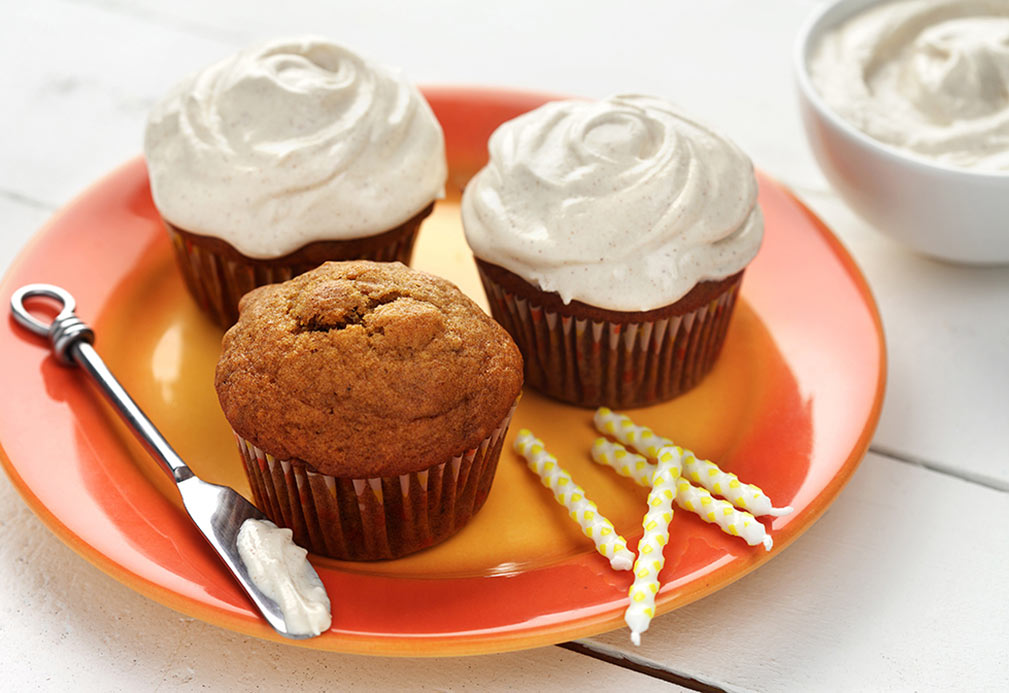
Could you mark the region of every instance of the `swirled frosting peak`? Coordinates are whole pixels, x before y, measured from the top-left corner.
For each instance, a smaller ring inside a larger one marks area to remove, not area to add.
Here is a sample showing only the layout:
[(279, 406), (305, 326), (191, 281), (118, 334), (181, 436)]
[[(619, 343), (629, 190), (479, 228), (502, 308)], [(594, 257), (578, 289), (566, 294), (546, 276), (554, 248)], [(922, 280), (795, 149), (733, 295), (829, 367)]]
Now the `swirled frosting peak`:
[(239, 53), (207, 68), (179, 84), (152, 110), (146, 130), (145, 149), (154, 200), (164, 219), (190, 232), (221, 238), (249, 257), (278, 257), (313, 241), (358, 238), (391, 229), (415, 215), (443, 192), (447, 171), (442, 130), (422, 94), (396, 71), (368, 61), (341, 46), (319, 37), (274, 41)]
[(625, 94), (598, 101), (554, 101), (502, 125), (489, 139), (490, 161), (467, 186), (461, 207), (468, 243), (478, 258), (509, 270), (567, 302), (576, 300), (611, 311), (646, 311), (674, 303), (700, 281), (722, 279), (739, 271), (754, 258), (762, 239), (763, 220), (756, 202), (757, 188), (751, 162), (735, 145), (657, 98)]

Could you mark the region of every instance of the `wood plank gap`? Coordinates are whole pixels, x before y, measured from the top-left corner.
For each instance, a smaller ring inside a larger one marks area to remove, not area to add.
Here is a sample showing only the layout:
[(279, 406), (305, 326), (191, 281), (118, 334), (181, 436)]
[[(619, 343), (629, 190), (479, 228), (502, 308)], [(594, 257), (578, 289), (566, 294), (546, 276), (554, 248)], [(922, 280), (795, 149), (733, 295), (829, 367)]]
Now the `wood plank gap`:
[(1009, 492), (1009, 482), (987, 475), (973, 473), (935, 462), (909, 454), (900, 452), (887, 447), (872, 443), (869, 448), (870, 452), (891, 458), (900, 462), (924, 468), (934, 472), (953, 477), (966, 482), (975, 484), (1001, 492)]
[(668, 669), (656, 662), (595, 643), (583, 640), (558, 643), (558, 647), (627, 669), (701, 693), (727, 693), (727, 689)]
[(4, 198), (10, 201), (32, 207), (43, 211), (52, 212), (56, 211), (58, 205), (33, 198), (18, 192), (7, 189), (0, 188), (0, 197)]

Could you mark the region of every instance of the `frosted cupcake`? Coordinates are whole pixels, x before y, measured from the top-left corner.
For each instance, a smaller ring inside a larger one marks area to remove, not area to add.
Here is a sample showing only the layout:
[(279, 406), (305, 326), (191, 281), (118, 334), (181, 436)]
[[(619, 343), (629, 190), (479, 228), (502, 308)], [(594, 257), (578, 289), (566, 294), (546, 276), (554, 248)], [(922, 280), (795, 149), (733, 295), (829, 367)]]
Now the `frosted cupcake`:
[(145, 151), (154, 201), (168, 228), (185, 282), (200, 306), (225, 328), (236, 320), (240, 296), (256, 286), (285, 280), (335, 258), (409, 262), (419, 226), (443, 192), (447, 173), (443, 132), (422, 94), (396, 71), (369, 61), (323, 38), (309, 37), (274, 41), (236, 54), (207, 68), (176, 86), (151, 112), (145, 135)]
[(757, 253), (763, 234), (763, 219), (757, 203), (757, 186), (751, 162), (734, 144), (657, 98), (626, 94), (597, 102), (575, 101), (552, 102), (502, 125), (489, 139), (490, 162), (470, 182), (463, 193), (462, 216), (467, 239), (473, 251), (494, 317), (510, 332), (524, 355), (526, 383), (554, 398), (582, 406), (636, 407), (667, 400), (695, 386), (712, 368), (721, 349), (744, 270)]

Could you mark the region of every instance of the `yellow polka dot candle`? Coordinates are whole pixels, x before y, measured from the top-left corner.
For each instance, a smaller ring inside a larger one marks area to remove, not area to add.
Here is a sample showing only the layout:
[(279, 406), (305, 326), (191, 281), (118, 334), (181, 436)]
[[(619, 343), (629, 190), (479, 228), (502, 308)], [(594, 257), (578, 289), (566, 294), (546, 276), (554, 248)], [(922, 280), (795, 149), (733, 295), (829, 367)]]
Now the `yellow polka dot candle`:
[(733, 536), (739, 536), (751, 546), (762, 544), (768, 552), (773, 546), (773, 540), (762, 523), (748, 512), (736, 509), (731, 503), (720, 499), (715, 499), (707, 489), (694, 486), (682, 477), (676, 486), (676, 501), (679, 506), (698, 515), (705, 522), (716, 524), (724, 532)]
[(597, 551), (609, 560), (611, 566), (616, 570), (630, 570), (635, 557), (627, 547), (625, 539), (617, 533), (612, 523), (599, 512), (597, 506), (587, 498), (585, 492), (558, 463), (557, 459), (546, 450), (541, 440), (537, 438), (526, 428), (519, 432), (513, 447), (527, 462), (530, 469), (538, 474), (543, 484), (552, 491), (556, 500), (568, 509), (570, 517), (577, 522), (586, 536), (594, 542)]
[(648, 461), (644, 456), (631, 452), (618, 443), (613, 443), (605, 438), (601, 437), (595, 440), (591, 450), (591, 457), (594, 462), (610, 467), (622, 476), (630, 478), (640, 485), (646, 487), (651, 487), (656, 468), (655, 464)]
[[(790, 514), (794, 510), (789, 506), (778, 508), (773, 507), (770, 498), (757, 486), (741, 482), (735, 474), (725, 472), (710, 460), (701, 460), (689, 451), (683, 462), (682, 476), (725, 499), (735, 506), (757, 516), (765, 515), (778, 516)], [(651, 458), (655, 458), (661, 447), (675, 445), (672, 441), (656, 434), (648, 427), (635, 425), (629, 417), (614, 412), (602, 406), (595, 412), (594, 423), (600, 433), (611, 435), (622, 443)]]
[(690, 453), (689, 460), (684, 462), (683, 476), (713, 493), (724, 498), (736, 507), (747, 510), (754, 515), (782, 516), (792, 512), (793, 508), (789, 506), (778, 508), (772, 507), (770, 500), (758, 486), (741, 483), (735, 474), (724, 472), (710, 460), (700, 460), (694, 455)]
[(629, 604), (624, 614), (625, 621), (631, 631), (631, 641), (639, 646), (641, 634), (647, 630), (655, 612), (655, 599), (660, 587), (659, 576), (664, 564), (664, 550), (669, 538), (669, 525), (673, 516), (672, 503), (676, 496), (676, 486), (680, 477), (682, 449), (674, 447), (666, 447), (658, 451), (658, 461), (650, 481), (651, 490), (647, 500), (649, 508), (642, 521), (644, 532), (638, 544), (638, 556), (634, 563), (634, 580), (629, 590)]
[[(751, 513), (737, 509), (726, 501), (714, 498), (706, 489), (693, 486), (686, 478), (680, 478), (676, 486), (676, 503), (682, 508), (696, 514), (708, 523), (714, 523), (727, 534), (740, 537), (751, 546), (761, 544), (769, 551), (773, 546), (773, 540), (764, 527)], [(591, 455), (595, 462), (609, 466), (623, 476), (628, 477), (643, 486), (649, 486), (653, 475), (658, 467), (642, 456), (629, 451), (621, 445), (613, 443), (603, 438), (598, 438), (593, 445)], [(681, 458), (683, 467), (694, 455), (684, 451)]]

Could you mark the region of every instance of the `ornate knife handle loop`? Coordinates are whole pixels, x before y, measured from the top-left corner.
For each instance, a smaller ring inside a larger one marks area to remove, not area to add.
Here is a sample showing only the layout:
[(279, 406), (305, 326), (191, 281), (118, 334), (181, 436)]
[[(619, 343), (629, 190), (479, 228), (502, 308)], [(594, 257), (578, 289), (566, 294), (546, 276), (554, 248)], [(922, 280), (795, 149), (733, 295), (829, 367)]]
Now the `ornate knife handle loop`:
[[(59, 362), (65, 365), (77, 365), (69, 353), (70, 347), (81, 340), (93, 345), (95, 332), (75, 315), (76, 301), (70, 293), (58, 286), (46, 284), (30, 284), (19, 288), (11, 295), (11, 308), (14, 318), (19, 324), (35, 334), (49, 339), (54, 353)], [(25, 306), (25, 299), (42, 297), (54, 300), (62, 307), (52, 323), (47, 325), (32, 315)]]

